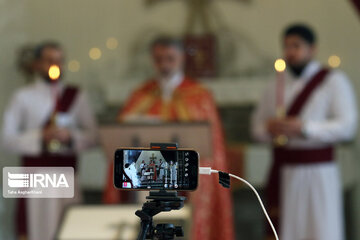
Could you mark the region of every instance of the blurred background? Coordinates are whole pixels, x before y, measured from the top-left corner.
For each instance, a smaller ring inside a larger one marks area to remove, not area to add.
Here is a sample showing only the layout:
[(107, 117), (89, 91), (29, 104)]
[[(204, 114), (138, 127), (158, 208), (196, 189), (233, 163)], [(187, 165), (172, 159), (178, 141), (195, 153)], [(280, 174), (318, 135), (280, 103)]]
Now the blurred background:
[[(231, 156), (234, 170), (262, 191), (270, 163), (270, 152), (268, 147), (251, 142), (249, 128), (250, 114), (268, 81), (274, 77), (273, 63), (281, 54), (281, 34), (285, 26), (295, 22), (306, 23), (314, 27), (319, 39), (317, 60), (334, 68), (339, 68), (347, 73), (358, 94), (360, 90), (360, 50), (360, 14), (359, 3), (355, 0), (305, 0), (301, 1), (289, 0), (262, 1), (258, 0), (134, 0), (130, 1), (68, 0), (0, 0), (0, 111), (1, 117), (13, 91), (31, 80), (31, 74), (26, 76), (19, 71), (19, 66), (27, 63), (27, 50), (42, 40), (56, 40), (64, 46), (66, 54), (66, 81), (81, 86), (87, 90), (100, 125), (114, 122), (119, 109), (133, 89), (145, 80), (152, 72), (148, 49), (149, 44), (158, 34), (171, 34), (185, 39), (189, 61), (195, 61), (194, 67), (187, 66), (186, 70), (211, 89), (218, 105), (225, 130), (228, 156)], [(338, 151), (342, 174), (347, 239), (360, 239), (360, 189), (359, 174), (360, 166), (357, 156), (360, 152), (359, 140), (340, 146)], [(237, 235), (238, 239), (262, 239), (264, 225), (262, 213), (250, 190), (240, 185), (233, 189)], [(81, 156), (80, 175), (85, 203), (99, 203), (105, 183), (107, 166), (103, 150), (99, 147)], [(13, 239), (14, 200), (0, 198), (1, 217), (0, 232), (1, 239)], [(1, 152), (0, 166), (15, 166), (19, 163), (17, 157)], [(192, 51), (203, 51), (204, 55), (197, 58), (191, 58)]]

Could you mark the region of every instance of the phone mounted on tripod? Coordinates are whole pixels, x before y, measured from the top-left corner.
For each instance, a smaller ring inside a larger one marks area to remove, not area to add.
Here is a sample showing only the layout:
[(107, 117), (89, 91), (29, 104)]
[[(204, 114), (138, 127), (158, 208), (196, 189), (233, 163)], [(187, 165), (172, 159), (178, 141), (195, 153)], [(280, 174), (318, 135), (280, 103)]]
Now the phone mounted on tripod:
[[(167, 223), (154, 225), (153, 221), (153, 217), (161, 212), (167, 212), (173, 210), (178, 210), (182, 208), (187, 197), (179, 196), (176, 191), (169, 191), (161, 190), (157, 192), (150, 190), (149, 196), (145, 197), (150, 201), (145, 202), (141, 210), (137, 210), (135, 214), (141, 219), (141, 228), (137, 239), (140, 240), (151, 239), (164, 240), (173, 239), (176, 237), (183, 237), (184, 235), (182, 227)], [(153, 149), (159, 149), (163, 150), (170, 149), (177, 149), (178, 147), (176, 143), (151, 143), (150, 148)]]

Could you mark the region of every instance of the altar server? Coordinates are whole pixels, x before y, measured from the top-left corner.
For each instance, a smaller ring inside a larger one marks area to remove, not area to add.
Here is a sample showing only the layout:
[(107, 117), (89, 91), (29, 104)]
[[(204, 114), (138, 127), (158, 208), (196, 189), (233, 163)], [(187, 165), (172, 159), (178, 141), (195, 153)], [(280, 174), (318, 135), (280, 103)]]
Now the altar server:
[[(279, 88), (277, 81), (272, 81), (265, 91), (253, 116), (252, 125), (253, 134), (258, 140), (270, 142), (273, 146), (273, 162), (267, 188), (267, 198), (270, 213), (281, 233), (281, 240), (302, 240), (306, 239), (317, 240), (344, 240), (344, 228), (341, 184), (338, 165), (335, 159), (335, 147), (339, 142), (352, 140), (356, 132), (357, 122), (357, 108), (354, 92), (351, 83), (345, 74), (339, 70), (331, 69), (323, 66), (314, 59), (316, 51), (316, 37), (311, 28), (305, 25), (297, 24), (286, 29), (283, 38), (283, 46), (284, 56), (288, 69), (285, 73), (284, 86)], [(276, 117), (278, 93), (283, 95), (285, 111), (284, 117)], [(284, 141), (275, 141), (281, 135)], [(279, 93), (278, 89), (283, 89), (283, 93)]]
[[(23, 166), (32, 167), (58, 166), (75, 168), (75, 181), (76, 176), (77, 160), (78, 153), (96, 144), (96, 123), (85, 92), (81, 91), (76, 87), (65, 84), (62, 80), (64, 57), (63, 51), (59, 43), (47, 42), (37, 47), (35, 51), (36, 70), (37, 78), (33, 83), (18, 90), (11, 99), (4, 114), (2, 133), (2, 142), (5, 149), (21, 156)], [(48, 198), (38, 199), (19, 199), (16, 228), (19, 239), (40, 240), (48, 240), (53, 239), (62, 211), (67, 204), (79, 201), (80, 197), (79, 190), (75, 182), (75, 195), (73, 199), (52, 199)]]

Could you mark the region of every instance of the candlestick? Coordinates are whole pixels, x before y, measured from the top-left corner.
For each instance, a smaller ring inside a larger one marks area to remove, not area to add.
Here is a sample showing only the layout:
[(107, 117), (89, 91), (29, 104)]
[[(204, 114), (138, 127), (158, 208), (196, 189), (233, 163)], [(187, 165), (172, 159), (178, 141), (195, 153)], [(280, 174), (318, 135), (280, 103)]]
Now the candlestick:
[[(49, 127), (56, 127), (57, 123), (56, 124), (57, 113), (57, 109), (56, 111), (57, 105), (57, 101), (58, 95), (56, 86), (53, 86), (53, 90), (54, 102), (54, 110), (51, 115), (50, 118)], [(57, 153), (61, 151), (62, 147), (62, 146), (61, 142), (57, 139), (51, 139), (48, 143), (46, 147), (48, 152), (53, 153)], [(60, 70), (59, 66), (55, 65), (51, 65), (48, 71), (49, 78), (53, 81), (57, 81), (59, 79), (60, 75)]]
[[(286, 62), (282, 59), (277, 59), (275, 62), (274, 66), (276, 71), (277, 71), (276, 92), (276, 118), (281, 119), (286, 117), (286, 112), (284, 100), (285, 83), (285, 79), (284, 72), (286, 68)], [(283, 146), (287, 144), (288, 140), (287, 136), (283, 135), (278, 135), (280, 136), (276, 136), (273, 140), (275, 145), (278, 146)]]

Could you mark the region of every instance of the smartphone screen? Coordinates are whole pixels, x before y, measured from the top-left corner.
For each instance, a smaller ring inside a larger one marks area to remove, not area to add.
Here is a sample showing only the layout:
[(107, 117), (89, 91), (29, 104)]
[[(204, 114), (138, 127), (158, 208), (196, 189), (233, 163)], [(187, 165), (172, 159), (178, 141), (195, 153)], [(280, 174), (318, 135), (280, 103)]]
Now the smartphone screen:
[(198, 168), (199, 156), (197, 152), (193, 150), (184, 150), (180, 149), (168, 150), (138, 149), (118, 149), (115, 154), (114, 175), (114, 184), (116, 188), (131, 190), (168, 190), (187, 191), (196, 190), (198, 183)]

